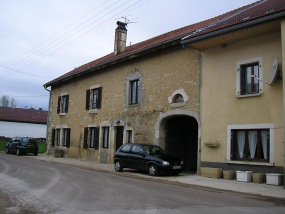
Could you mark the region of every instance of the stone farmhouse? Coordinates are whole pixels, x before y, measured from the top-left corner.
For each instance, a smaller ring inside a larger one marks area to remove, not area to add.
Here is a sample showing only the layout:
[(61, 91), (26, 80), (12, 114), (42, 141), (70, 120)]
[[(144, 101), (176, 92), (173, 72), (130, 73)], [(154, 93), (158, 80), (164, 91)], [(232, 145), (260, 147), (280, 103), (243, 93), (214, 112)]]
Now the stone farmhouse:
[(127, 32), (126, 23), (116, 22), (114, 52), (79, 67), (45, 84), (44, 88), (50, 88), (50, 99), (48, 125), (48, 135), (49, 152), (53, 154), (56, 149), (64, 149), (66, 156), (112, 164), (115, 150), (123, 144), (131, 142), (153, 144), (159, 145), (169, 153), (178, 156), (184, 160), (186, 170), (194, 171), (200, 174), (201, 167), (217, 167), (225, 169), (283, 173), (284, 163), (284, 145), (283, 82), (280, 73), (284, 72), (285, 54), (285, 0), (262, 0), (199, 23), (193, 24), (126, 47)]

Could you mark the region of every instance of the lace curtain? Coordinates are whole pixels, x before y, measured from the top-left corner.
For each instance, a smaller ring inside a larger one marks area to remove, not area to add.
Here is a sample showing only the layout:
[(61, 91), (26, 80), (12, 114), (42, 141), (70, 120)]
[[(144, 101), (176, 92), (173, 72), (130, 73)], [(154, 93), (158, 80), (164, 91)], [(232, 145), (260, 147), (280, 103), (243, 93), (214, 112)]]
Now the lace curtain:
[(250, 158), (253, 159), (255, 155), (257, 142), (257, 131), (248, 131), (248, 136), (249, 146), (250, 154)]
[(245, 131), (237, 131), (237, 135), (238, 149), (238, 153), (240, 158), (243, 158), (244, 154), (245, 137)]
[(267, 153), (268, 148), (267, 147), (267, 131), (261, 131), (261, 138), (263, 151), (264, 159), (267, 159), (268, 158)]

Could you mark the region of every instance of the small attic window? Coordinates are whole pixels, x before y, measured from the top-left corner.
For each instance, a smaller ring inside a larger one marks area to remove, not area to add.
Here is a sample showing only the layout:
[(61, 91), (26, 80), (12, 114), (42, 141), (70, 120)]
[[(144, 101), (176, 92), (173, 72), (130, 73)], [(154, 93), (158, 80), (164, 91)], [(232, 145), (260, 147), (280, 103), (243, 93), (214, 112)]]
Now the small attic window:
[(178, 94), (174, 96), (173, 99), (172, 103), (180, 103), (184, 102), (184, 99), (182, 95), (180, 94)]

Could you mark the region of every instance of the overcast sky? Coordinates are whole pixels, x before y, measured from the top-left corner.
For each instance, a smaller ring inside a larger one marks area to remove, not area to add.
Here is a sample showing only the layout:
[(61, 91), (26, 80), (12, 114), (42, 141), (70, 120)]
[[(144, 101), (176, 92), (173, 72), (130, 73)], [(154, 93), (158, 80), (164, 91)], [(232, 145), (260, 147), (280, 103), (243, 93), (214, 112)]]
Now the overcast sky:
[(123, 16), (127, 16), (130, 21), (135, 23), (128, 24), (127, 44), (134, 44), (164, 33), (198, 22), (208, 19), (245, 5), (255, 2), (257, 0), (0, 0), (0, 96), (6, 95), (17, 100), (17, 108), (41, 108), (48, 110), (49, 93), (43, 88), (43, 84), (79, 66), (94, 60), (112, 52), (114, 47), (114, 34), (117, 21), (124, 21)]

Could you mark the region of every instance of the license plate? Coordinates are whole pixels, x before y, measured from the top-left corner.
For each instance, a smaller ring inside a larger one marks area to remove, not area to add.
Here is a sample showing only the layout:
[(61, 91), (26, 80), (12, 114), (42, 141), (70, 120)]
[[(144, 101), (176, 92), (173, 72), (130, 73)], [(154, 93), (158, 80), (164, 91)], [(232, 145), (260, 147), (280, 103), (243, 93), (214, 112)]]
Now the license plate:
[(171, 167), (174, 169), (181, 169), (181, 166), (175, 166)]
[(27, 145), (30, 146), (35, 146), (33, 145)]

